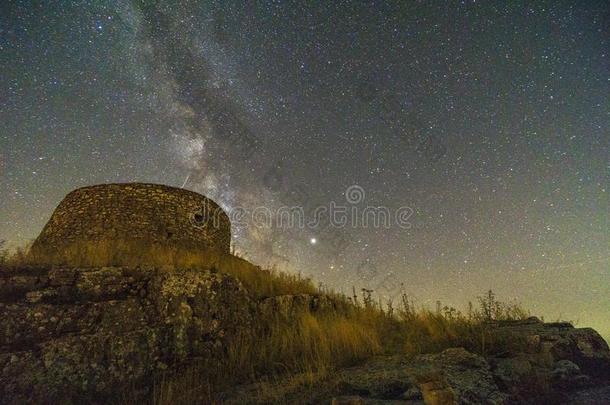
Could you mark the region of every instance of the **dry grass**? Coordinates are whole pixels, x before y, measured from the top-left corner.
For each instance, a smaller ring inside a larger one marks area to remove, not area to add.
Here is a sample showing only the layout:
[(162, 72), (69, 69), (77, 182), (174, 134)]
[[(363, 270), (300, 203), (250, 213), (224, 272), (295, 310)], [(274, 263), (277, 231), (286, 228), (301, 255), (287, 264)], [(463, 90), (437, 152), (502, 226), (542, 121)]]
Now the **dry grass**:
[(499, 301), (491, 290), (483, 296), (477, 298), (479, 304), (477, 308), (470, 303), (466, 314), (451, 307), (441, 306), (439, 301), (435, 312), (425, 308), (416, 308), (404, 294), (401, 300), (401, 305), (397, 312), (399, 341), (403, 342), (402, 349), (406, 354), (413, 355), (424, 353), (438, 352), (450, 347), (463, 347), (475, 353), (486, 354), (497, 351), (501, 351), (508, 342), (500, 341), (497, 335), (491, 333), (490, 322), (502, 320), (515, 320), (528, 318), (529, 314), (518, 304), (510, 304)]
[[(500, 303), (491, 291), (479, 298), (477, 307), (470, 305), (465, 314), (450, 307), (437, 305), (436, 311), (417, 307), (404, 294), (396, 309), (392, 303), (382, 305), (372, 299), (370, 290), (363, 290), (362, 296), (346, 297), (335, 295), (335, 299), (343, 300), (347, 309), (338, 313), (301, 311), (290, 317), (277, 316), (261, 320), (255, 328), (244, 335), (233, 337), (223, 358), (208, 364), (200, 362), (174, 375), (167, 375), (155, 384), (153, 401), (159, 404), (182, 403), (217, 403), (219, 393), (238, 385), (263, 379), (269, 383), (258, 385), (260, 391), (253, 394), (257, 398), (267, 398), (268, 402), (280, 401), (288, 381), (294, 375), (294, 385), (310, 385), (339, 367), (354, 363), (379, 353), (415, 355), (460, 346), (472, 351), (484, 354), (501, 350), (511, 343), (493, 338), (487, 327), (488, 321), (524, 318), (529, 314), (518, 306)], [(22, 249), (10, 255), (0, 252), (0, 265), (62, 265), (78, 267), (107, 266), (166, 266), (203, 269), (213, 268), (238, 278), (254, 297), (260, 298), (288, 294), (321, 294), (308, 278), (274, 271), (264, 270), (240, 258), (213, 251), (204, 251), (186, 247), (173, 247), (143, 242), (113, 240), (72, 244), (61, 252), (36, 249)], [(281, 380), (283, 384), (274, 384), (273, 380)]]
[(243, 259), (217, 251), (198, 249), (187, 246), (172, 246), (141, 241), (111, 240), (85, 241), (73, 243), (60, 250), (43, 249), (34, 247), (21, 248), (10, 254), (0, 252), (0, 263), (10, 266), (31, 265), (52, 265), (78, 267), (124, 266), (128, 267), (149, 266), (160, 266), (177, 268), (214, 269), (232, 275), (239, 279), (255, 297), (265, 297), (288, 294), (314, 294), (318, 293), (310, 279), (302, 278), (300, 275), (262, 269)]
[(233, 390), (239, 384), (258, 382), (248, 395), (268, 403), (280, 402), (286, 391), (311, 384), (338, 367), (352, 364), (382, 352), (382, 340), (377, 331), (365, 328), (358, 313), (341, 315), (331, 314), (319, 314), (303, 311), (290, 318), (279, 317), (263, 323), (249, 335), (239, 337), (231, 342), (227, 355), (224, 359), (209, 364), (201, 363), (173, 376), (168, 376), (157, 384), (153, 402), (161, 404), (188, 403), (207, 403), (220, 402), (222, 392)]
[(295, 372), (323, 371), (340, 364), (348, 364), (381, 352), (381, 338), (377, 330), (373, 328), (367, 328), (359, 311), (344, 315), (327, 313), (321, 314), (303, 312), (290, 319), (275, 319), (263, 333), (264, 344), (255, 351), (254, 356), (247, 356), (247, 363), (254, 365), (260, 372), (274, 369)]
[(498, 308), (493, 320), (522, 318), (527, 314), (517, 306), (499, 303), (492, 293), (483, 297), (479, 308), (470, 310), (467, 316), (453, 309), (437, 312), (421, 308), (416, 310), (412, 304), (393, 310), (372, 305), (372, 300), (362, 297), (344, 314), (302, 312), (289, 319), (278, 317), (261, 323), (260, 328), (232, 342), (222, 364), (211, 369), (205, 365), (190, 369), (185, 379), (182, 374), (166, 380), (159, 389), (156, 401), (161, 404), (180, 403), (198, 403), (206, 396), (205, 402), (220, 401), (219, 393), (234, 390), (235, 385), (258, 382), (250, 385), (247, 393), (240, 392), (239, 398), (247, 397), (255, 403), (271, 403), (282, 402), (290, 392), (313, 393), (321, 389), (321, 385), (336, 369), (359, 362), (377, 354), (403, 354), (408, 356), (441, 351), (450, 347), (464, 347), (471, 351), (484, 354), (503, 350), (511, 343), (510, 339), (500, 338), (489, 330), (485, 311), (486, 305), (491, 304)]

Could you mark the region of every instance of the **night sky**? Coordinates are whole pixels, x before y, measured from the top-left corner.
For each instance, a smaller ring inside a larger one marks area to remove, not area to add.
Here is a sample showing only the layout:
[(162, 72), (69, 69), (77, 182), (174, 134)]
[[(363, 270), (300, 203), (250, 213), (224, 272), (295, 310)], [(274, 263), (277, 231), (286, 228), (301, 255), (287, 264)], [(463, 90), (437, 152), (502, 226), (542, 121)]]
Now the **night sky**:
[[(3, 1), (0, 9), (0, 237), (14, 246), (35, 238), (63, 196), (74, 188), (97, 183), (143, 181), (183, 187), (211, 196), (228, 211), (303, 207), (307, 214), (332, 202), (350, 207), (382, 206), (393, 212), (400, 207), (410, 208), (409, 226), (335, 226), (281, 227), (247, 223), (235, 224), (233, 242), (237, 251), (255, 263), (300, 273), (342, 292), (366, 286), (387, 299), (404, 290), (420, 304), (433, 307), (437, 299), (460, 308), (491, 287), (503, 300), (517, 300), (546, 320), (567, 319), (610, 336), (609, 180), (610, 166), (610, 5), (604, 1), (492, 2), (488, 1), (380, 3), (376, 2), (269, 2), (129, 1), (43, 2)], [(345, 193), (349, 186), (359, 186), (361, 202), (349, 205)]]

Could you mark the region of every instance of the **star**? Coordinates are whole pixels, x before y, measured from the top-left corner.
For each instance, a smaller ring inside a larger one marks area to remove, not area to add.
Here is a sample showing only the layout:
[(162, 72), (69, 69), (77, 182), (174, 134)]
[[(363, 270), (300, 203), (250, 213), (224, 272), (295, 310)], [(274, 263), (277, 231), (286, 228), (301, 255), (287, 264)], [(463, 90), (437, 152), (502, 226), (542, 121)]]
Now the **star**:
[[(97, 183), (140, 181), (173, 185), (209, 196), (233, 215), (233, 245), (257, 265), (282, 260), (287, 272), (302, 273), (335, 289), (374, 289), (386, 271), (392, 275), (387, 285), (409, 286), (422, 302), (444, 301), (459, 306), (491, 287), (501, 297), (521, 292), (523, 305), (539, 308), (542, 316), (574, 318), (610, 336), (607, 324), (610, 269), (607, 202), (608, 144), (608, 41), (604, 2), (546, 2), (523, 9), (503, 2), (466, 2), (454, 10), (435, 2), (416, 3), (405, 18), (400, 7), (333, 7), (311, 2), (278, 2), (249, 11), (223, 3), (161, 0), (154, 2), (95, 2), (79, 8), (51, 4), (41, 9), (24, 2), (4, 2), (2, 9), (4, 39), (0, 39), (2, 81), (0, 147), (0, 190), (8, 190), (6, 199), (0, 198), (0, 240), (23, 246), (36, 237), (60, 200), (74, 188)], [(361, 214), (367, 208), (384, 207), (393, 215), (400, 206), (411, 209), (410, 228), (397, 226), (394, 214), (389, 227), (352, 224), (352, 208)], [(348, 225), (334, 226), (330, 216), (317, 210), (332, 203), (345, 208)], [(358, 204), (349, 204), (344, 193), (353, 184), (362, 188), (364, 197)]]

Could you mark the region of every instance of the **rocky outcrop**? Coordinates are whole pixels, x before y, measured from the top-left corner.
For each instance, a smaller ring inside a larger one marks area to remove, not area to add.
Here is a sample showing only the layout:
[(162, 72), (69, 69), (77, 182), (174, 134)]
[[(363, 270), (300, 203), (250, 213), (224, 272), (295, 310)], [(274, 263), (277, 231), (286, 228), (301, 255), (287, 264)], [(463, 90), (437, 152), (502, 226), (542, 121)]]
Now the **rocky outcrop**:
[(590, 328), (575, 328), (568, 322), (545, 323), (534, 317), (526, 320), (495, 322), (488, 325), (488, 332), (493, 339), (500, 341), (505, 349), (504, 353), (497, 353), (488, 359), (495, 377), (501, 389), (508, 393), (514, 400), (523, 401), (537, 394), (544, 394), (556, 401), (566, 401), (569, 396), (595, 385), (610, 384), (610, 351), (608, 345), (596, 331)]
[[(570, 323), (564, 322), (544, 323), (534, 316), (526, 320), (496, 322), (488, 325), (488, 331), (495, 339), (503, 341), (508, 350), (505, 357), (520, 358), (521, 363), (526, 356), (533, 364), (547, 368), (552, 368), (557, 361), (566, 360), (578, 365), (585, 373), (601, 377), (610, 377), (610, 351), (608, 345), (602, 337), (592, 328), (575, 328)], [(520, 368), (527, 367), (521, 364)]]
[[(593, 330), (588, 328), (578, 329), (567, 323), (544, 323), (534, 318), (523, 321), (496, 322), (485, 325), (485, 332), (489, 342), (496, 342), (496, 350), (485, 356), (472, 353), (463, 348), (451, 348), (438, 353), (421, 355), (411, 358), (399, 355), (375, 357), (360, 365), (339, 370), (315, 383), (315, 388), (291, 388), (288, 383), (281, 394), (289, 403), (376, 404), (446, 405), (461, 404), (537, 404), (544, 403), (595, 404), (610, 403), (610, 380), (606, 377), (610, 371), (608, 344)], [(236, 389), (226, 403), (239, 404), (246, 403), (259, 388), (254, 385)]]
[(504, 349), (484, 357), (460, 348), (447, 349), (440, 353), (421, 355), (411, 359), (398, 356), (376, 358), (363, 365), (341, 371), (333, 389), (329, 389), (337, 403), (354, 403), (371, 404), (394, 403), (438, 405), (465, 404), (561, 403), (610, 403), (610, 351), (606, 342), (591, 328), (574, 328), (570, 323), (543, 323), (535, 317), (521, 321), (492, 322), (486, 325), (485, 332), (491, 341), (495, 341)]
[[(331, 296), (301, 294), (254, 298), (235, 277), (215, 271), (144, 267), (102, 267), (98, 268), (26, 267), (0, 269), (0, 403), (52, 402), (65, 401), (82, 402), (94, 398), (98, 401), (112, 399), (115, 393), (144, 386), (165, 370), (178, 370), (200, 360), (210, 364), (226, 355), (234, 340), (249, 334), (272, 317), (290, 318), (302, 311), (340, 313), (352, 309), (346, 301)], [(610, 351), (605, 341), (591, 328), (576, 328), (566, 323), (543, 323), (534, 317), (524, 321), (487, 323), (483, 328), (488, 346), (483, 357), (458, 347), (410, 358), (399, 355), (374, 358), (364, 364), (336, 371), (330, 383), (316, 385), (316, 402), (334, 403), (481, 404), (576, 402), (583, 398), (594, 398), (597, 404), (609, 399), (610, 391), (604, 388), (610, 377)], [(286, 398), (299, 403), (300, 396), (287, 385)], [(227, 396), (227, 403), (245, 403), (239, 395), (237, 399)]]
[[(521, 353), (514, 352), (514, 357), (497, 358), (493, 357), (486, 358), (469, 352), (462, 348), (451, 348), (440, 353), (423, 355), (410, 359), (399, 356), (379, 357), (369, 361), (363, 365), (341, 370), (326, 394), (337, 404), (424, 404), (429, 405), (486, 404), (493, 405), (522, 403), (526, 404), (549, 403), (592, 404), (610, 403), (610, 381), (584, 374), (581, 367), (572, 361), (558, 358), (546, 367)], [(608, 372), (610, 368), (599, 363), (600, 371)], [(582, 336), (588, 333), (581, 331), (577, 335)], [(603, 350), (597, 355), (604, 356)]]
[(212, 359), (226, 350), (228, 339), (252, 325), (255, 304), (237, 280), (225, 274), (208, 271), (105, 267), (88, 269), (62, 268), (37, 268), (3, 269), (0, 275), (0, 402), (21, 403), (36, 401), (52, 402), (59, 398), (104, 398), (123, 387), (132, 386), (169, 367), (175, 367), (200, 358)]
[(462, 348), (452, 348), (436, 354), (423, 355), (410, 359), (401, 356), (379, 357), (368, 362), (364, 365), (342, 370), (339, 376), (339, 381), (336, 385), (335, 398), (340, 401), (344, 398), (359, 396), (363, 404), (388, 403), (395, 401), (406, 404), (446, 405), (453, 404), (505, 404), (509, 396), (500, 390), (495, 381), (490, 366), (483, 357), (469, 352)]
[(462, 348), (451, 348), (437, 354), (423, 355), (417, 358), (411, 371), (419, 383), (419, 389), (426, 404), (439, 404), (460, 403), (497, 405), (505, 403), (508, 397), (505, 393), (501, 392), (495, 381), (489, 365), (483, 357), (469, 352)]

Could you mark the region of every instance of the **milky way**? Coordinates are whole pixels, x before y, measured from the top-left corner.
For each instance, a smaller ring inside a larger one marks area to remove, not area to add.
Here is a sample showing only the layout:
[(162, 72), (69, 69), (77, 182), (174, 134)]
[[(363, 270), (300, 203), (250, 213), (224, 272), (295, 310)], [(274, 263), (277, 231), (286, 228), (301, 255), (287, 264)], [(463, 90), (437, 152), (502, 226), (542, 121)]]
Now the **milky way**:
[[(440, 2), (393, 4), (332, 2), (259, 2), (246, 5), (192, 1), (90, 1), (49, 5), (15, 0), (0, 5), (0, 191), (0, 237), (16, 246), (36, 236), (63, 195), (79, 186), (107, 182), (145, 181), (180, 186), (211, 196), (228, 211), (302, 207), (310, 219), (316, 207), (337, 203), (354, 207), (410, 208), (409, 226), (279, 227), (274, 213), (271, 226), (256, 226), (250, 221), (235, 223), (233, 246), (254, 262), (304, 274), (337, 290), (366, 287), (389, 299), (404, 290), (425, 306), (439, 299), (459, 307), (491, 287), (505, 300), (517, 299), (537, 314), (576, 321), (610, 335), (609, 183), (610, 119), (609, 6), (604, 2), (452, 2), (450, 7)], [(349, 205), (346, 189), (362, 191), (362, 201)]]

